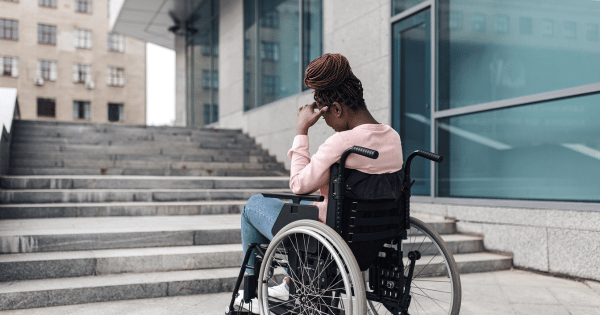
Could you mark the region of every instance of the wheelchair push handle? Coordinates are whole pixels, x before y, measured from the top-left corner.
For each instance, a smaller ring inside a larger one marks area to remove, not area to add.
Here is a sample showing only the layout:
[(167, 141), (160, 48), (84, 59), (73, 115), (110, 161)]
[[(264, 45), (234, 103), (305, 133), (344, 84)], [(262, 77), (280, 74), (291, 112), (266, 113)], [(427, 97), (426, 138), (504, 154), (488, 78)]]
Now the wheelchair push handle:
[(357, 154), (373, 159), (377, 159), (379, 155), (378, 151), (362, 147), (358, 146), (354, 146), (349, 149), (350, 153), (353, 153)]
[(339, 166), (339, 173), (340, 175), (345, 167), (345, 162), (348, 156), (353, 153), (356, 154), (360, 155), (373, 159), (377, 159), (379, 155), (378, 151), (358, 146), (354, 146), (344, 151), (340, 159)]
[(412, 153), (418, 156), (423, 157), (432, 161), (439, 163), (443, 161), (443, 156), (430, 152), (426, 151), (418, 150)]

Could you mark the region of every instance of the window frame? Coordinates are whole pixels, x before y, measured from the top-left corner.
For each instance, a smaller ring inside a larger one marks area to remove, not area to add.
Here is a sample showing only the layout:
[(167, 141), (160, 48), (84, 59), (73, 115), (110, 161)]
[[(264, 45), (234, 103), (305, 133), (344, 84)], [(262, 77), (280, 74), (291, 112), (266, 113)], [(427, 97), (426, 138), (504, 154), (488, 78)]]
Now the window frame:
[[(56, 99), (54, 99), (38, 97), (36, 102), (37, 106), (37, 117), (52, 118), (56, 118)], [(52, 113), (52, 115), (40, 115), (42, 107), (51, 104), (51, 109), (52, 110), (48, 111)]]
[(86, 49), (91, 50), (93, 47), (93, 34), (92, 30), (75, 27), (73, 31), (74, 47), (78, 49)]
[(126, 70), (122, 67), (112, 66), (108, 66), (107, 69), (107, 85), (111, 87), (124, 87), (125, 81), (125, 77), (124, 70)]
[(75, 0), (75, 12), (78, 13), (88, 14), (92, 14), (93, 10), (93, 0)]
[[(19, 22), (18, 20), (15, 20), (0, 18), (1, 25), (0, 28), (0, 39), (18, 41)], [(10, 33), (10, 35), (6, 36), (7, 33)], [(9, 27), (7, 23), (11, 25)]]
[(38, 44), (56, 46), (57, 26), (55, 25), (44, 24), (38, 23)]
[(114, 52), (125, 53), (125, 36), (121, 34), (117, 33), (111, 33), (113, 32), (109, 33), (108, 32), (107, 41), (107, 50), (111, 52)]
[(39, 7), (50, 8), (56, 9), (57, 7), (57, 0), (38, 0), (38, 5)]

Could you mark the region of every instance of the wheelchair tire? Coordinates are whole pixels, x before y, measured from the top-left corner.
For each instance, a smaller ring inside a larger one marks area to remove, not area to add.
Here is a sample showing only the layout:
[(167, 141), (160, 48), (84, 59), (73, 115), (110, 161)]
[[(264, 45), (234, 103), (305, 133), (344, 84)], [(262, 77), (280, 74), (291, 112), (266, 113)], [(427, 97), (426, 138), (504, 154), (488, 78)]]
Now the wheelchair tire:
[[(404, 275), (408, 275), (408, 266), (410, 262), (406, 256), (408, 252), (415, 250), (420, 251), (422, 257), (416, 264), (412, 279), (410, 292), (411, 298), (410, 306), (408, 310), (408, 314), (447, 315), (459, 315), (461, 303), (461, 284), (457, 265), (451, 253), (446, 244), (435, 230), (421, 220), (411, 217), (410, 219), (411, 229), (409, 233), (409, 238), (403, 245), (403, 261), (405, 268)], [(377, 315), (398, 314), (397, 310), (392, 312), (382, 304), (368, 300), (369, 315)]]
[[(289, 224), (277, 233), (269, 245), (262, 262), (258, 278), (258, 299), (261, 306), (261, 314), (274, 314), (293, 313), (351, 315), (349, 314), (363, 315), (367, 313), (365, 290), (362, 274), (354, 257), (349, 247), (339, 234), (326, 225), (314, 220), (300, 220)], [(286, 302), (269, 297), (269, 287), (276, 286), (282, 277), (277, 275), (277, 271), (271, 266), (277, 266), (279, 272), (284, 271), (294, 284), (294, 288), (290, 287), (290, 291), (295, 291)], [(293, 268), (294, 263), (300, 275), (292, 271), (287, 272)], [(352, 292), (350, 299), (345, 292)], [(333, 268), (328, 266), (337, 266)]]

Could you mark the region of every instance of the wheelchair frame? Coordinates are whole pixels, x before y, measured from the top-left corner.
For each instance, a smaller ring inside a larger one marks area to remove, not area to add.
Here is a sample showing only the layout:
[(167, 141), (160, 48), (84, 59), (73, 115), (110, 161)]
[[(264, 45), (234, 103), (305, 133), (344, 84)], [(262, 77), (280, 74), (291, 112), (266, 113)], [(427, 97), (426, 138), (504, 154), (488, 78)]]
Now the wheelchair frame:
[[(403, 168), (404, 173), (400, 187), (403, 211), (402, 226), (406, 228), (391, 234), (397, 244), (387, 244), (379, 250), (379, 255), (368, 270), (369, 279), (368, 286), (371, 291), (365, 291), (363, 283), (358, 284), (355, 279), (352, 285), (340, 290), (363, 296), (371, 309), (371, 313), (378, 313), (371, 302), (379, 302), (392, 314), (408, 315), (411, 302), (411, 286), (416, 264), (423, 254), (418, 249), (407, 252), (408, 266), (403, 263), (402, 241), (408, 239), (408, 231), (413, 227), (430, 237), (446, 260), (447, 272), (452, 288), (452, 303), (447, 314), (459, 314), (461, 292), (457, 265), (440, 236), (423, 222), (410, 217), (410, 206), (411, 188), (415, 181), (410, 179), (410, 166), (414, 157), (419, 156), (438, 163), (442, 162), (442, 157), (434, 153), (418, 150), (409, 155)], [(350, 251), (350, 257), (355, 257), (346, 242), (353, 243), (346, 238), (342, 238), (342, 209), (345, 196), (345, 162), (349, 154), (357, 154), (374, 159), (378, 158), (378, 152), (370, 149), (354, 146), (344, 152), (337, 167), (337, 173), (332, 166), (332, 174), (333, 179), (330, 194), (335, 201), (335, 211), (328, 210), (327, 225), (313, 221), (318, 219), (318, 209), (314, 206), (300, 204), (300, 200), (313, 201), (324, 201), (323, 196), (271, 193), (262, 193), (264, 197), (287, 199), (293, 200), (284, 206), (273, 227), (274, 240), (278, 240), (285, 236), (299, 231), (317, 239), (326, 235), (327, 241), (322, 242), (326, 247), (328, 242), (338, 247), (327, 250), (345, 252)], [(264, 267), (263, 259), (273, 259), (273, 253), (268, 244), (250, 244), (242, 263), (229, 306), (226, 309), (225, 315), (243, 315), (252, 313), (243, 309), (234, 310), (234, 301), (244, 279), (244, 301), (249, 302), (258, 295), (260, 306), (262, 302), (260, 298), (264, 290), (259, 277), (268, 267), (271, 271), (274, 266)], [(352, 313), (359, 314), (366, 312), (366, 306), (361, 306)], [(252, 252), (255, 256), (254, 266), (247, 265)], [(245, 275), (246, 268), (254, 270), (254, 275)], [(290, 285), (290, 294), (296, 290), (296, 285)], [(305, 248), (302, 255), (309, 255), (309, 250)], [(259, 265), (261, 273), (257, 275)], [(286, 269), (294, 266), (285, 265)], [(353, 272), (350, 267), (344, 268)], [(345, 244), (341, 246), (339, 239)], [(408, 268), (408, 276), (404, 275)], [(345, 279), (343, 283), (351, 283)], [(348, 310), (352, 312), (352, 304)], [(333, 315), (337, 313), (329, 309)], [(287, 259), (290, 264), (293, 259)]]

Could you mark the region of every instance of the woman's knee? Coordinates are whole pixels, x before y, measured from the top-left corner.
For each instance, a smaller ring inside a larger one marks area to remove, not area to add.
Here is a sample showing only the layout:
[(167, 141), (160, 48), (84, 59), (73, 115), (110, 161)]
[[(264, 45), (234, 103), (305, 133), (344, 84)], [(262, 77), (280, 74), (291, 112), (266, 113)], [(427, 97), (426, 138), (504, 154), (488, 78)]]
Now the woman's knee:
[(247, 216), (248, 212), (257, 209), (257, 206), (261, 204), (262, 199), (266, 198), (260, 194), (258, 194), (249, 198), (247, 202), (244, 206), (242, 210), (242, 216)]

